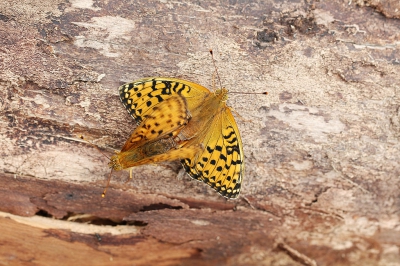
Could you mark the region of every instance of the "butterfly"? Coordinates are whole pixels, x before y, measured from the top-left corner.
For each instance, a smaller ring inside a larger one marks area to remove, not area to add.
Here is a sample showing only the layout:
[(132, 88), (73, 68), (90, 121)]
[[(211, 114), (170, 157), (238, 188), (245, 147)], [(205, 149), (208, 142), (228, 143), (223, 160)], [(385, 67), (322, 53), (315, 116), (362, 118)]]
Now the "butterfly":
[(120, 151), (112, 157), (109, 166), (115, 170), (125, 169), (144, 164), (175, 160), (180, 160), (185, 170), (192, 178), (205, 183), (227, 198), (237, 198), (241, 190), (244, 168), (244, 157), (242, 144), (238, 128), (230, 109), (226, 104), (228, 90), (224, 88), (218, 89), (213, 92), (198, 84), (181, 79), (160, 77), (151, 77), (138, 80), (123, 85), (118, 89), (121, 101), (130, 115), (137, 121), (138, 125)]

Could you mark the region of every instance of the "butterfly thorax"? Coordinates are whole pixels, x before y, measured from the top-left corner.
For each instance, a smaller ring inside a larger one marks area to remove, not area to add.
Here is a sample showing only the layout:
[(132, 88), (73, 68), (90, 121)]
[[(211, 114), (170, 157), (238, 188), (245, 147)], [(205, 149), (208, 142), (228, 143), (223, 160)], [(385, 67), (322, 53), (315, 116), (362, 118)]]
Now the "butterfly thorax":
[(208, 94), (200, 103), (190, 110), (191, 118), (189, 124), (182, 129), (177, 137), (177, 143), (189, 141), (190, 145), (199, 144), (207, 132), (212, 124), (219, 119), (220, 115), (224, 112), (224, 110), (229, 107), (226, 106), (226, 101), (228, 97), (228, 89), (222, 88), (217, 90), (213, 93)]

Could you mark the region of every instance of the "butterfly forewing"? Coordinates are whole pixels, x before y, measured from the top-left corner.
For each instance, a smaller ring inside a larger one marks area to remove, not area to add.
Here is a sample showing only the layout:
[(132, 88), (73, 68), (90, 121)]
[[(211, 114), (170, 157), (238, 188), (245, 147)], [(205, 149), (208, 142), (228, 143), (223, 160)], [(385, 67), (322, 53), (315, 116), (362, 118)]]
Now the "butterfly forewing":
[(206, 131), (204, 136), (199, 135), (203, 145), (203, 150), (194, 157), (185, 159), (181, 161), (188, 174), (193, 178), (206, 183), (223, 195), (228, 198), (236, 198), (239, 194), (241, 186), (244, 168), (243, 159), (243, 152), (242, 145), (238, 129), (229, 108), (222, 109), (220, 115), (217, 114), (211, 124), (210, 128)]
[(143, 117), (150, 112), (156, 106), (173, 95), (180, 94), (188, 100), (191, 99), (189, 103), (189, 109), (194, 108), (201, 103), (201, 100), (211, 93), (205, 88), (197, 84), (188, 81), (171, 78), (159, 78), (146, 78), (122, 85), (119, 89), (120, 97), (121, 101), (129, 113), (135, 118), (138, 123), (142, 122)]

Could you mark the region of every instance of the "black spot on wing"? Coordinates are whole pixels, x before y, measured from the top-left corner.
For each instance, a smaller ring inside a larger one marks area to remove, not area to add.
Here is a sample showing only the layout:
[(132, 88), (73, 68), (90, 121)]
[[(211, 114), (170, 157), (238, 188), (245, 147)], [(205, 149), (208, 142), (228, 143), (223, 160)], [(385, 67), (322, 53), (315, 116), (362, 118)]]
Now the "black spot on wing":
[(158, 103), (162, 103), (160, 102), (164, 101), (164, 97), (163, 99), (160, 95), (156, 95), (156, 97), (158, 101)]
[(225, 136), (226, 135), (223, 135), (224, 139), (230, 139), (232, 135), (236, 134), (235, 133), (232, 127), (231, 126), (227, 127), (231, 129), (229, 134)]
[(237, 138), (236, 137), (231, 140), (225, 140), (230, 144), (232, 144), (237, 142)]
[(236, 153), (240, 154), (240, 149), (238, 145), (233, 145), (231, 146), (227, 146), (226, 149), (227, 155), (231, 155), (235, 152), (238, 152)]
[(190, 159), (183, 159), (185, 160), (181, 160), (181, 162), (185, 170), (189, 175), (191, 177), (197, 180), (200, 180), (200, 182), (202, 178), (200, 174), (194, 171), (194, 169), (190, 167)]

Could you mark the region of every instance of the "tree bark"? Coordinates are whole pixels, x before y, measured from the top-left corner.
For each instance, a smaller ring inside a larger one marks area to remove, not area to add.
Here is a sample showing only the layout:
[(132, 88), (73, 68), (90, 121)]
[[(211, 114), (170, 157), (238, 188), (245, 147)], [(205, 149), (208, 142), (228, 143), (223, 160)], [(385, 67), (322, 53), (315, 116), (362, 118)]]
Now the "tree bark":
[[(400, 52), (400, 4), (396, 1), (221, 1), (192, 2), (162, 1), (44, 1), (0, 2), (0, 141), (1, 145), (0, 172), (0, 263), (5, 264), (69, 265), (78, 262), (83, 265), (102, 265), (114, 263), (123, 265), (400, 265), (400, 180)], [(206, 185), (195, 181), (185, 175), (179, 161), (134, 167), (132, 181), (126, 171), (113, 172), (110, 187), (105, 198), (100, 198), (109, 174), (108, 161), (114, 150), (119, 150), (136, 125), (120, 103), (117, 88), (122, 84), (142, 77), (161, 76), (187, 79), (212, 89), (221, 85), (214, 82), (214, 69), (208, 50), (213, 49), (222, 85), (231, 91), (248, 92), (269, 92), (268, 96), (230, 94), (228, 103), (235, 112), (244, 147), (246, 170), (241, 194), (238, 200), (226, 200)]]

